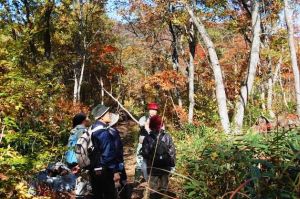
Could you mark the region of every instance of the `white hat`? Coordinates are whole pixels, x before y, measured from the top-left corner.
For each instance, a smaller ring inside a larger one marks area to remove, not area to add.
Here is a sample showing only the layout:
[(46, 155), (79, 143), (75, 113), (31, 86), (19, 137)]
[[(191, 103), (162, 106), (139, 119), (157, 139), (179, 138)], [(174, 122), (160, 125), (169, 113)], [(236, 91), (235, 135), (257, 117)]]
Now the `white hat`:
[(145, 117), (147, 116), (144, 116), (139, 119), (139, 123), (140, 127), (142, 127), (146, 125), (147, 118)]

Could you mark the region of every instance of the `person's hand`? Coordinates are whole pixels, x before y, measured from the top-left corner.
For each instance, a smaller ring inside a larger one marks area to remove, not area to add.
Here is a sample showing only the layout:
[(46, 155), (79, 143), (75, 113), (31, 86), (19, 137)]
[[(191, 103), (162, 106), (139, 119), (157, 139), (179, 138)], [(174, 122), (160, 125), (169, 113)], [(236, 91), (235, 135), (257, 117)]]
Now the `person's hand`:
[(173, 174), (175, 173), (176, 168), (175, 167), (171, 167), (171, 169), (170, 173)]
[(118, 168), (119, 171), (122, 171), (124, 168), (124, 163), (119, 163)]
[(113, 177), (114, 182), (116, 182), (120, 181), (120, 175), (117, 171), (117, 173), (114, 173), (114, 179)]
[(71, 172), (74, 174), (76, 174), (80, 172), (80, 168), (79, 165), (77, 165), (71, 169)]

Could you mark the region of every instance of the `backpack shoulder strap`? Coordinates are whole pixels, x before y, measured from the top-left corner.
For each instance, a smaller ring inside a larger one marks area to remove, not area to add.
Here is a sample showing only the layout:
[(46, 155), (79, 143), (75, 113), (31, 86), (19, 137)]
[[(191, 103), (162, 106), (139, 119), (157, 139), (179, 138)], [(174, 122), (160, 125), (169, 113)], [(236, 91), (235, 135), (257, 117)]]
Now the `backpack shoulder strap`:
[(160, 143), (166, 134), (164, 131), (160, 133), (159, 136), (159, 141)]
[(91, 126), (89, 130), (91, 132), (89, 133), (93, 133), (99, 130), (107, 130), (108, 128), (109, 127), (98, 126), (96, 127), (93, 129), (91, 129)]

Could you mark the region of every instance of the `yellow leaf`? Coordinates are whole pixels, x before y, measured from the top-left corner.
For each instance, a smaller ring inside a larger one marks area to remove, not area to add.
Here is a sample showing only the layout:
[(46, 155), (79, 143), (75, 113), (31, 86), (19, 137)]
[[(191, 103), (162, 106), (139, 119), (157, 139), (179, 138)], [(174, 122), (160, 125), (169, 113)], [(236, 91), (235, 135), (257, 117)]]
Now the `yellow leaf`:
[(211, 155), (211, 159), (214, 160), (216, 160), (218, 156), (219, 155), (215, 152), (214, 151)]

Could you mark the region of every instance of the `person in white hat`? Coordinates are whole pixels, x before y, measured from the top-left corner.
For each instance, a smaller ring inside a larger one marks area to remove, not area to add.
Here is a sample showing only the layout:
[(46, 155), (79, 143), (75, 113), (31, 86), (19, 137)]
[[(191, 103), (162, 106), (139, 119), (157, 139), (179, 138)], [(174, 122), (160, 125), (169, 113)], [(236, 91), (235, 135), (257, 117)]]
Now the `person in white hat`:
[(111, 134), (109, 131), (109, 125), (111, 122), (111, 114), (109, 111), (110, 108), (103, 105), (98, 105), (92, 110), (92, 114), (96, 121), (93, 125), (91, 129), (99, 128), (100, 129), (92, 133), (92, 140), (94, 148), (95, 154), (92, 168), (90, 172), (93, 197), (95, 199), (114, 199), (117, 197), (115, 191), (115, 183), (118, 183), (120, 180), (120, 175), (118, 169), (116, 165), (116, 150), (113, 136)]

